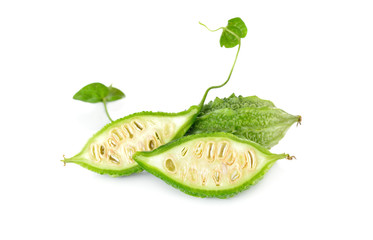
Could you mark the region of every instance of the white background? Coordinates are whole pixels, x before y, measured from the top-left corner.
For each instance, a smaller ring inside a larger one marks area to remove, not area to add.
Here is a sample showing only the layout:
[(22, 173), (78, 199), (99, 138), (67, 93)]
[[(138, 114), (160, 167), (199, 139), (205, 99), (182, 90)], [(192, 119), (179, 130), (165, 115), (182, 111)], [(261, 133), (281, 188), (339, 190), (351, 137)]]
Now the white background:
[[(4, 1), (0, 1), (0, 79), (1, 83), (0, 234), (0, 239), (135, 239), (139, 238), (190, 239), (372, 239), (373, 211), (372, 103), (373, 57), (373, 1), (292, 0), (272, 1), (80, 1)], [(242, 42), (242, 49), (230, 83), (222, 89), (212, 91), (208, 98), (226, 97), (233, 93), (249, 96), (254, 95), (271, 100), (279, 107), (292, 114), (302, 114), (303, 124), (298, 127), (293, 126), (283, 140), (272, 151), (278, 153), (287, 152), (298, 157), (293, 161), (280, 160), (257, 185), (233, 198), (225, 200), (196, 198), (185, 194), (147, 173), (119, 178), (98, 175), (74, 164), (63, 167), (61, 155), (72, 156), (79, 152), (88, 138), (108, 122), (101, 104), (90, 104), (72, 100), (73, 94), (86, 84), (98, 81), (108, 85), (112, 84), (125, 92), (127, 98), (107, 105), (114, 119), (145, 110), (172, 112), (180, 112), (199, 102), (206, 87), (224, 82), (228, 74), (237, 49), (219, 48), (219, 33), (211, 33), (198, 24), (198, 20), (213, 28), (224, 26), (232, 17), (242, 17), (248, 28), (248, 35)]]

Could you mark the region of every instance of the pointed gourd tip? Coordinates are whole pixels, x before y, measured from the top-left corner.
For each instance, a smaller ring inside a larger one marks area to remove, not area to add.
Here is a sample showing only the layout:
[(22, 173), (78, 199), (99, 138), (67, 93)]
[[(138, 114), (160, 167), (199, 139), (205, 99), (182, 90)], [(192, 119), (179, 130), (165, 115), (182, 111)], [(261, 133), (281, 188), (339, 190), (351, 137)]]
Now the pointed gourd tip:
[(59, 160), (64, 163), (64, 166), (66, 166), (66, 158), (64, 154), (63, 156), (63, 160)]
[(72, 163), (76, 162), (76, 159), (74, 159), (75, 157), (70, 158), (66, 158), (64, 154), (63, 157), (65, 159), (61, 160), (60, 161), (64, 163), (64, 166), (66, 166), (66, 163)]
[(288, 160), (292, 160), (297, 158), (294, 156), (292, 156), (288, 154), (286, 154), (286, 159)]
[(301, 125), (302, 120), (302, 116), (298, 115), (297, 117), (298, 117), (297, 125), (295, 126)]

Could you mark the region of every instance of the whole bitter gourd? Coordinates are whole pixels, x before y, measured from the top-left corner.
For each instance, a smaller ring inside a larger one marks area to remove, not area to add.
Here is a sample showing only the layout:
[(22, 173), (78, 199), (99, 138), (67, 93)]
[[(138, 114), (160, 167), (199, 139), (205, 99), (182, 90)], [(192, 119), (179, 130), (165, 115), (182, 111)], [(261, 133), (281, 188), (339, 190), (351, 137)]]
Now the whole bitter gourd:
[(224, 132), (230, 133), (242, 138), (244, 138), (255, 142), (269, 149), (278, 143), (285, 135), (288, 129), (295, 123), (301, 123), (301, 116), (297, 116), (289, 114), (275, 106), (271, 101), (261, 99), (256, 96), (244, 97), (241, 96), (237, 97), (233, 94), (228, 98), (222, 99), (218, 98), (204, 105), (196, 120), (187, 133), (189, 135), (201, 133)]

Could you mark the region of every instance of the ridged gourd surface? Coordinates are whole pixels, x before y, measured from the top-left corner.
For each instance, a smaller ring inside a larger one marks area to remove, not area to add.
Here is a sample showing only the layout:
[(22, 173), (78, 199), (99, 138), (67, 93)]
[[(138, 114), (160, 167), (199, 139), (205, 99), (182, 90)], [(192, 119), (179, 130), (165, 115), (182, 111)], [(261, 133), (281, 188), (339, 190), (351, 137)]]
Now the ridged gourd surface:
[(296, 116), (289, 114), (282, 110), (275, 107), (275, 105), (270, 101), (261, 99), (255, 96), (245, 97), (241, 96), (237, 97), (233, 94), (228, 98), (217, 98), (205, 105), (203, 107), (192, 127), (188, 130), (187, 135), (203, 133), (224, 132), (233, 134), (239, 137), (253, 141), (269, 149), (277, 144), (285, 135), (288, 129), (295, 123), (301, 120), (300, 116)]

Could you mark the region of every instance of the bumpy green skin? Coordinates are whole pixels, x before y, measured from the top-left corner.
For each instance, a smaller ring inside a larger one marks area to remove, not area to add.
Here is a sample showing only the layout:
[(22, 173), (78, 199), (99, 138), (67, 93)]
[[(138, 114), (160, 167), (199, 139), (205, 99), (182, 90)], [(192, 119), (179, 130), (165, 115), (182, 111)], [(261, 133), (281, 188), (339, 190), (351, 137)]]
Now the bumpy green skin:
[(203, 106), (199, 115), (200, 116), (202, 116), (206, 114), (220, 109), (229, 108), (233, 110), (236, 110), (241, 108), (250, 107), (254, 108), (261, 107), (271, 107), (275, 108), (275, 106), (271, 101), (267, 100), (260, 99), (259, 97), (255, 96), (241, 97), (243, 96), (236, 96), (233, 93), (230, 97), (221, 99), (217, 97), (216, 97), (214, 101), (211, 101)]
[(295, 123), (300, 121), (300, 116), (291, 115), (280, 109), (276, 108), (274, 104), (267, 100), (263, 100), (255, 96), (247, 97), (238, 96), (237, 98), (234, 94), (228, 98), (221, 99), (217, 98), (214, 101), (204, 105), (201, 112), (192, 126), (186, 134), (189, 135), (202, 133), (225, 132), (233, 134), (239, 137), (253, 141), (269, 149), (277, 144), (285, 135), (288, 129)]
[[(260, 181), (268, 171), (278, 159), (286, 158), (289, 155), (285, 154), (274, 154), (270, 152), (265, 148), (254, 142), (237, 137), (229, 133), (220, 132), (220, 133), (197, 134), (181, 138), (170, 143), (164, 145), (150, 152), (138, 152), (134, 154), (133, 158), (143, 169), (166, 182), (168, 184), (178, 189), (187, 194), (198, 197), (205, 198), (219, 198), (224, 199), (232, 197), (245, 190), (249, 189), (253, 185)], [(144, 157), (147, 158), (155, 156), (186, 142), (199, 138), (204, 138), (206, 137), (224, 137), (230, 139), (234, 141), (239, 142), (250, 145), (254, 147), (259, 151), (267, 155), (272, 160), (267, 162), (267, 164), (251, 178), (246, 182), (234, 188), (222, 190), (203, 190), (191, 187), (184, 184), (180, 184), (167, 175), (161, 172), (157, 169), (152, 166), (147, 164), (143, 159)]]
[(175, 117), (185, 115), (189, 113), (195, 112), (197, 114), (193, 114), (188, 121), (184, 123), (182, 127), (178, 130), (173, 139), (177, 139), (183, 136), (193, 123), (195, 121), (199, 109), (198, 106), (192, 106), (187, 110), (177, 113), (154, 112), (146, 111), (141, 112), (132, 114), (122, 118), (116, 120), (106, 125), (100, 130), (91, 137), (87, 142), (80, 152), (73, 157), (62, 160), (65, 163), (71, 163), (69, 162), (75, 163), (81, 166), (99, 174), (106, 174), (113, 177), (124, 176), (132, 175), (131, 174), (143, 171), (143, 169), (138, 165), (130, 168), (118, 170), (108, 169), (104, 169), (98, 168), (88, 164), (85, 162), (79, 161), (81, 155), (89, 148), (90, 144), (94, 141), (96, 137), (102, 134), (113, 126), (132, 118), (135, 119), (138, 117), (150, 116), (167, 117)]
[(112, 177), (117, 177), (126, 176), (143, 171), (143, 169), (138, 165), (131, 168), (129, 168), (122, 170), (117, 170), (103, 169), (97, 168), (91, 165), (85, 163), (79, 162), (74, 162), (77, 164), (87, 169), (102, 175), (108, 175)]

